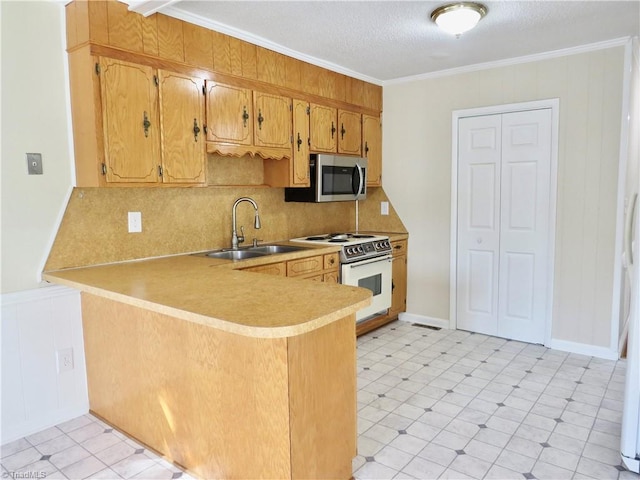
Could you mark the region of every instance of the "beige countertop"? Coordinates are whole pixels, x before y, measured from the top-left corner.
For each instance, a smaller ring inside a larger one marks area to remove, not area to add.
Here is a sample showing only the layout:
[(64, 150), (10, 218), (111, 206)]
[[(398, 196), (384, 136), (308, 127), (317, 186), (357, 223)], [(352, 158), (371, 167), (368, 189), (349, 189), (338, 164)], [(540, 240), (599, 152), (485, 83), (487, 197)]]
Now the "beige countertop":
[(235, 262), (194, 255), (184, 255), (46, 272), (42, 275), (45, 280), (70, 287), (89, 293), (178, 318), (246, 336), (264, 338), (279, 338), (299, 335), (314, 330), (353, 313), (371, 303), (371, 292), (362, 288), (240, 271), (236, 269), (339, 251), (337, 247), (316, 247), (305, 251), (274, 255)]

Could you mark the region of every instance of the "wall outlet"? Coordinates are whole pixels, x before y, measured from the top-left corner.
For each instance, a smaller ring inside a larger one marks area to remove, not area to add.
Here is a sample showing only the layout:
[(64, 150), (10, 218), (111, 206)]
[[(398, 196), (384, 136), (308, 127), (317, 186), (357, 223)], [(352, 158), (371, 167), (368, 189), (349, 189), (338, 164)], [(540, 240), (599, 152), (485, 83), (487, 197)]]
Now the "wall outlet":
[(381, 204), (381, 215), (389, 215), (389, 202), (385, 201), (382, 201)]
[(141, 212), (128, 212), (128, 233), (142, 233), (142, 225)]
[(66, 349), (62, 349), (57, 351), (57, 361), (58, 373), (61, 373), (67, 371), (73, 370), (74, 366), (73, 353), (73, 348), (68, 348)]

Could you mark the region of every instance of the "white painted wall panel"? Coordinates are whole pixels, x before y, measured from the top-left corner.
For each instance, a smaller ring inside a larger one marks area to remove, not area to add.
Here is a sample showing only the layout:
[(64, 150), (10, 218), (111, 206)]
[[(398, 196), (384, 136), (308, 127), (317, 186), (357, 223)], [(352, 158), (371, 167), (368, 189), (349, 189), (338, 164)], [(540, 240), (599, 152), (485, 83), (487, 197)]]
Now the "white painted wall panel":
[(610, 338), (615, 232), (616, 201), (623, 77), (624, 46), (468, 73), (385, 86), (383, 120), (383, 186), (411, 235), (408, 271), (408, 313), (433, 318), (449, 319), (451, 136), (451, 114), (455, 110), (552, 98), (560, 98), (556, 248), (552, 338), (565, 342), (610, 348)]
[[(61, 287), (49, 287), (2, 295), (1, 339), (2, 365), (0, 425), (0, 443), (3, 444), (84, 414), (88, 412), (88, 399), (81, 316), (80, 295), (78, 291)], [(60, 349), (73, 349), (74, 368), (69, 371), (58, 372), (56, 354)]]

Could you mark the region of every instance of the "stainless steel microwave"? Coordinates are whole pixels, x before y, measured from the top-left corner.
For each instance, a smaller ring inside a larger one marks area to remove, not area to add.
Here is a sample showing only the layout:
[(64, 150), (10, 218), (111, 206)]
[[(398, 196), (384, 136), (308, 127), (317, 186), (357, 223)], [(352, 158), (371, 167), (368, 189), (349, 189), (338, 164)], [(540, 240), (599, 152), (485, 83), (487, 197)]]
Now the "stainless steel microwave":
[(310, 187), (302, 188), (285, 188), (285, 202), (324, 202), (361, 200), (366, 198), (366, 177), (368, 162), (366, 158), (324, 154), (310, 154)]

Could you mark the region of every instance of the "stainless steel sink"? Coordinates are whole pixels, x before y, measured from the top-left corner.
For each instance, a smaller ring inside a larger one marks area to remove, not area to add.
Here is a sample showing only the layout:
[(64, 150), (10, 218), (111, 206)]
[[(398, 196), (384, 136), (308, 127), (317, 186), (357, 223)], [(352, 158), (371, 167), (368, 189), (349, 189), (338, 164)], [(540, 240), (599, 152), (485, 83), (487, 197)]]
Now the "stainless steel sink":
[(270, 255), (268, 254), (288, 253), (308, 249), (307, 247), (286, 245), (260, 245), (256, 247), (250, 247), (249, 252), (259, 252)]
[(240, 260), (259, 257), (265, 256), (267, 254), (256, 251), (244, 250), (226, 250), (222, 251), (216, 251), (207, 253), (206, 256), (214, 258), (232, 260)]
[(308, 249), (310, 247), (285, 245), (269, 244), (271, 245), (259, 245), (255, 247), (244, 247), (237, 250), (229, 249), (225, 249), (196, 254), (213, 258), (237, 261), (246, 259), (255, 258), (276, 254), (287, 253)]

